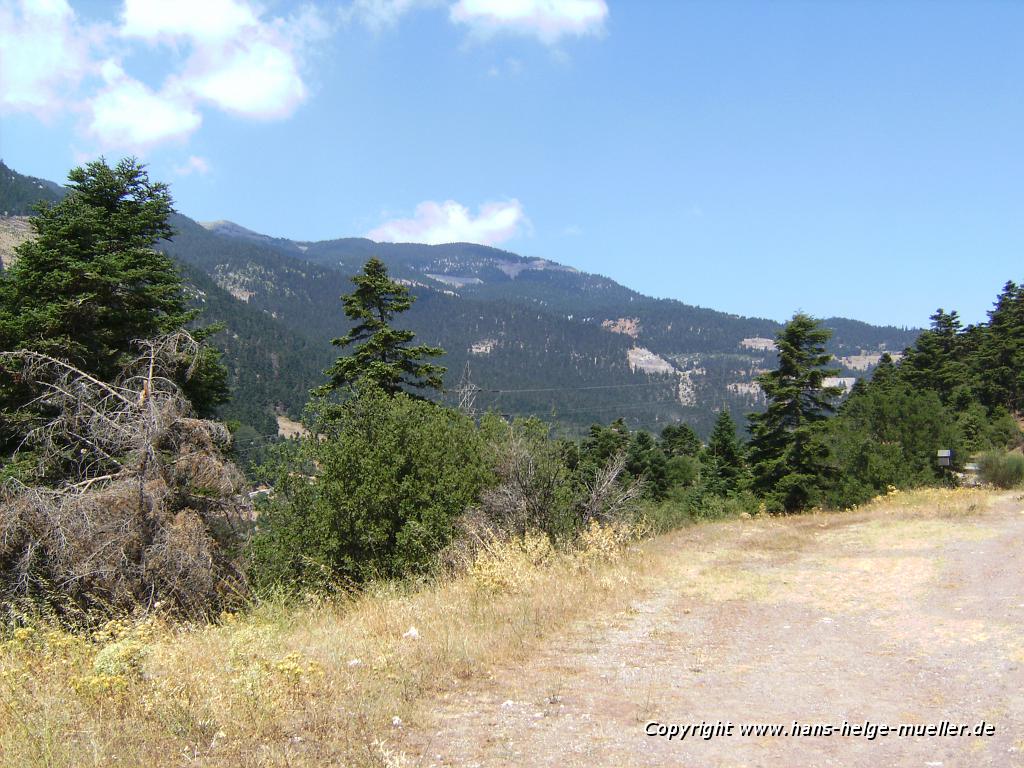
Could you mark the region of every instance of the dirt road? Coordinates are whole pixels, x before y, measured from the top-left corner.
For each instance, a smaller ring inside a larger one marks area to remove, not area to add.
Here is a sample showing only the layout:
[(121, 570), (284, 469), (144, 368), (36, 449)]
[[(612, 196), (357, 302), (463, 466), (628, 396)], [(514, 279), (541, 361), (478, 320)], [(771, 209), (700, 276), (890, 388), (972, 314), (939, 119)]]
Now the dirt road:
[[(658, 585), (627, 613), (588, 622), (547, 644), (544, 651), (517, 668), (496, 669), (489, 682), (446, 695), (403, 745), (415, 765), (511, 766), (1024, 766), (1024, 500), (1006, 493), (967, 514), (895, 509), (868, 514), (819, 515), (781, 521), (761, 520), (699, 526), (661, 541), (657, 555), (671, 564)], [(853, 735), (867, 721), (876, 726), (967, 724), (964, 735)], [(710, 738), (647, 735), (659, 726), (721, 724)], [(743, 725), (784, 725), (786, 735), (742, 735)], [(833, 726), (834, 735), (792, 736), (794, 720), (804, 727)], [(992, 735), (974, 735), (982, 720), (994, 728)]]

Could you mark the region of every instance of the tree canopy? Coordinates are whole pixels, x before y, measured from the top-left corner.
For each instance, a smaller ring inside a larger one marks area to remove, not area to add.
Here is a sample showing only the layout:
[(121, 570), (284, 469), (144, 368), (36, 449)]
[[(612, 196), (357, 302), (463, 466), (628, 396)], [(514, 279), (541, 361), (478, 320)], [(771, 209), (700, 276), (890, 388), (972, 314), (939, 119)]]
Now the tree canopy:
[(825, 421), (834, 410), (834, 403), (842, 391), (838, 387), (825, 385), (825, 378), (837, 375), (839, 370), (827, 367), (833, 358), (824, 347), (832, 333), (811, 316), (798, 312), (775, 338), (780, 358), (777, 369), (761, 375), (758, 380), (768, 400), (767, 411), (750, 415), (752, 438), (750, 446), (754, 489), (765, 495), (770, 508), (792, 512), (811, 505), (816, 501), (822, 476), (828, 472), (827, 447), (819, 438)]
[[(30, 221), (34, 237), (16, 248), (16, 262), (0, 277), (0, 346), (6, 350), (28, 349), (66, 360), (80, 370), (105, 381), (113, 380), (136, 351), (136, 342), (181, 330), (196, 318), (197, 312), (189, 309), (181, 278), (170, 258), (153, 247), (173, 234), (169, 221), (174, 206), (166, 183), (151, 182), (144, 166), (134, 159), (124, 159), (112, 168), (101, 158), (69, 172), (69, 193), (56, 204), (43, 203)], [(206, 348), (197, 364), (183, 364), (178, 378), (193, 406), (203, 414), (227, 398), (226, 373), (214, 351)], [(12, 412), (21, 405), (26, 394), (10, 376), (0, 383), (4, 411)], [(200, 339), (207, 334), (192, 331)]]
[(394, 329), (390, 324), (394, 316), (409, 309), (415, 299), (404, 286), (390, 278), (385, 264), (379, 258), (370, 258), (361, 272), (352, 278), (356, 290), (341, 297), (345, 315), (356, 324), (345, 336), (333, 340), (332, 344), (341, 347), (355, 346), (350, 355), (342, 355), (325, 373), (329, 378), (329, 383), (314, 390), (314, 394), (325, 395), (337, 389), (361, 383), (370, 384), (390, 395), (417, 390), (442, 388), (442, 377), (446, 369), (424, 359), (443, 355), (442, 348), (425, 345), (409, 346), (415, 335), (411, 330)]

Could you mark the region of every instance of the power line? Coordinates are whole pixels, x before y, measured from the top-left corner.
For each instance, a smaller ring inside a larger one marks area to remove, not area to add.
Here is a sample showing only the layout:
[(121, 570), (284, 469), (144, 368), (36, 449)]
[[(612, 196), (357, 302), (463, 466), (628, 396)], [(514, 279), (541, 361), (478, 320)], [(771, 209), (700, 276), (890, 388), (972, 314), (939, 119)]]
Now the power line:
[(477, 388), (476, 392), (482, 392), (498, 394), (517, 393), (535, 393), (569, 391), (597, 390), (627, 388), (659, 387), (672, 386), (671, 382), (659, 382), (655, 383), (598, 385), (552, 387), (548, 388), (495, 389), (481, 388)]
[[(600, 412), (612, 410), (624, 410), (641, 409), (674, 404), (678, 404), (677, 400), (663, 400), (644, 403), (637, 403), (633, 401), (626, 403), (615, 405), (576, 408), (567, 410), (560, 410), (556, 408), (551, 408), (557, 416), (576, 413)], [(539, 409), (533, 409), (533, 414), (540, 414)]]
[(472, 418), (475, 417), (475, 402), (479, 388), (472, 382), (470, 364), (467, 360), (459, 385), (456, 391), (459, 397), (458, 409)]

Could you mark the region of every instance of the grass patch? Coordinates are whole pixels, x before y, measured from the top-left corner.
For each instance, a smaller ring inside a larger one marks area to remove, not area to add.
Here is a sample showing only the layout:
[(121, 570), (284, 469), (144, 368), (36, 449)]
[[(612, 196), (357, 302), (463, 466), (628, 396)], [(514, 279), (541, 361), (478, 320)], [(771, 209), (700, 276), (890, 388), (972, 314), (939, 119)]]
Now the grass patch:
[(476, 573), (423, 585), (381, 584), (356, 597), (313, 601), (297, 606), (270, 600), (244, 613), (223, 615), (216, 626), (181, 626), (153, 619), (140, 623), (113, 622), (88, 638), (41, 626), (20, 628), (0, 644), (0, 766), (172, 765), (195, 761), (207, 766), (385, 766), (401, 764), (392, 742), (403, 726), (417, 723), (421, 703), (437, 692), (453, 689), (496, 664), (525, 658), (548, 636), (577, 620), (626, 607), (644, 587), (648, 566), (640, 548), (624, 550), (609, 536), (593, 530), (587, 544), (574, 554), (546, 553), (542, 563), (528, 546), (504, 554), (491, 549), (488, 563)]

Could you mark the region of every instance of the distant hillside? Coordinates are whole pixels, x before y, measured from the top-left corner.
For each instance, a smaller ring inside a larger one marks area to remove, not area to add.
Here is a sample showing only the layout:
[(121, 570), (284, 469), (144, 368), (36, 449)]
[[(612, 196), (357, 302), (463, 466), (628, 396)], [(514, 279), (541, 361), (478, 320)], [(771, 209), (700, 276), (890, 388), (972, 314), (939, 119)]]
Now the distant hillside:
[[(717, 410), (727, 408), (742, 422), (743, 415), (764, 405), (754, 377), (776, 363), (772, 340), (781, 325), (769, 319), (743, 317), (673, 301), (649, 298), (602, 276), (585, 273), (556, 262), (473, 244), (428, 245), (380, 243), (357, 237), (310, 243), (269, 237), (224, 220), (203, 225), (177, 214), (172, 223), (178, 234), (163, 247), (179, 262), (207, 322), (222, 322), (227, 329), (215, 337), (231, 369), (235, 399), (224, 411), (264, 435), (274, 432), (276, 415), (300, 416), (310, 388), (322, 382), (322, 372), (339, 353), (329, 342), (349, 330), (338, 297), (352, 288), (349, 279), (372, 254), (385, 260), (393, 276), (408, 285), (418, 300), (399, 323), (415, 331), (419, 340), (444, 347), (448, 390), (456, 388), (468, 364), (478, 407), (512, 415), (538, 415), (555, 420), (573, 432), (624, 415), (631, 426), (657, 430), (669, 422), (685, 420), (707, 435)], [(914, 341), (918, 332), (833, 317), (825, 323), (836, 331), (831, 345), (848, 383), (870, 371), (883, 351), (899, 352)], [(61, 187), (18, 175), (4, 167), (13, 200), (54, 199)], [(0, 220), (0, 234), (23, 228), (25, 219)]]
[[(475, 384), (483, 388), (477, 403), (504, 411), (552, 416), (578, 430), (593, 421), (624, 415), (633, 425), (656, 429), (671, 420), (685, 419), (706, 433), (717, 409), (728, 408), (739, 416), (764, 404), (753, 377), (775, 364), (771, 340), (781, 326), (775, 321), (737, 316), (674, 301), (649, 298), (602, 276), (588, 274), (546, 259), (528, 258), (499, 249), (464, 243), (436, 245), (377, 243), (360, 237), (310, 243), (268, 237), (227, 222), (204, 225), (213, 242), (193, 227), (182, 227), (170, 250), (215, 275), (221, 285), (293, 327), (326, 338), (345, 329), (336, 296), (348, 290), (348, 280), (372, 254), (384, 259), (395, 277), (405, 281), (420, 299), (406, 319), (420, 337), (447, 349), (448, 387), (454, 387), (468, 360)], [(825, 322), (836, 331), (832, 346), (847, 383), (870, 370), (884, 350), (897, 353), (913, 342), (918, 332), (837, 318)]]
[(0, 161), (0, 216), (25, 216), (34, 212), (34, 205), (42, 201), (55, 202), (59, 200), (66, 194), (66, 190), (56, 183), (20, 174), (10, 168)]

